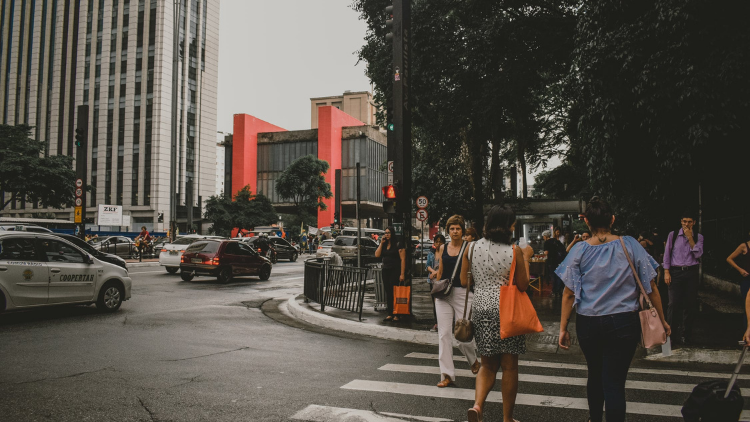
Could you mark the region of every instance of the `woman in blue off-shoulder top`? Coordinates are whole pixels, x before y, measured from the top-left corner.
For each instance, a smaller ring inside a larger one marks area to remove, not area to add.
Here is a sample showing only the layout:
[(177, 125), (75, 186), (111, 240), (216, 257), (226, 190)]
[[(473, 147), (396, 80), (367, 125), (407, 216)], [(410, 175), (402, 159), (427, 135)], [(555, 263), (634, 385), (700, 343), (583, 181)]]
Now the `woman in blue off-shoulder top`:
[(591, 238), (574, 246), (568, 255), (555, 271), (565, 284), (563, 296), (559, 346), (567, 350), (571, 342), (567, 327), (574, 307), (576, 312), (576, 331), (580, 347), (586, 358), (588, 370), (587, 395), (591, 422), (602, 422), (605, 407), (607, 422), (624, 422), (626, 413), (625, 384), (630, 364), (641, 336), (638, 299), (641, 292), (624, 253), (630, 255), (643, 286), (656, 310), (668, 336), (671, 330), (665, 319), (658, 290), (654, 281), (658, 264), (634, 238), (626, 236), (622, 238), (628, 251), (623, 250), (620, 237), (611, 233), (611, 227), (615, 219), (609, 204), (595, 196), (587, 205), (585, 219), (592, 233)]

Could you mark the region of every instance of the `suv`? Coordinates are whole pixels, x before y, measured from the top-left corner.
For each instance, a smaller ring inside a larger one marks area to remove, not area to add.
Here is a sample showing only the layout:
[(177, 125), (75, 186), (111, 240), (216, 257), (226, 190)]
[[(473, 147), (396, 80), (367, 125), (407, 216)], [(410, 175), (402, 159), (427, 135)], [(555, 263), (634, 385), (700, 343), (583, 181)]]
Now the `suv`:
[(118, 266), (104, 262), (90, 255), (69, 242), (55, 235), (20, 231), (0, 232), (0, 311), (63, 304), (96, 304), (99, 309), (108, 312), (113, 312), (119, 309), (123, 301), (130, 299), (132, 282), (126, 270)]
[(270, 260), (259, 255), (253, 248), (242, 242), (235, 240), (200, 240), (191, 244), (182, 255), (180, 266), (182, 281), (190, 281), (197, 275), (205, 275), (217, 277), (218, 281), (222, 283), (228, 283), (234, 276), (257, 276), (264, 281), (270, 278), (272, 266)]
[[(274, 250), (276, 254), (276, 259), (288, 259), (291, 263), (297, 260), (299, 253), (297, 249), (284, 239), (277, 236), (268, 236), (267, 239)], [(256, 237), (245, 238), (241, 240), (257, 251), (258, 248), (254, 245), (259, 237), (255, 236)]]
[(375, 241), (368, 237), (342, 236), (338, 236), (335, 240), (333, 245), (330, 251), (339, 255), (343, 259), (357, 259), (357, 254), (358, 238), (361, 251), (361, 256), (369, 260), (375, 260), (375, 252), (377, 249), (378, 245)]

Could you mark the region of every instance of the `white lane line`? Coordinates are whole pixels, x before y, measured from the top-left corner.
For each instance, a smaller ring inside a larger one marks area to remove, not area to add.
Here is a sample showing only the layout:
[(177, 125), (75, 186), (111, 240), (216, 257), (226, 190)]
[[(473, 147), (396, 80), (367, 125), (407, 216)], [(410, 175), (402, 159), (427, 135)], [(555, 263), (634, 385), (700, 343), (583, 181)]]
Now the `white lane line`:
[[(688, 377), (714, 378), (723, 379), (729, 379), (729, 374), (725, 373), (704, 372), (692, 371), (669, 370), (665, 369), (652, 369), (632, 367), (629, 370), (630, 373), (639, 373), (655, 375), (672, 375)], [(537, 367), (557, 369), (581, 370), (586, 371), (587, 369), (586, 365), (560, 363), (540, 361), (523, 361), (519, 360), (519, 366)], [(427, 359), (438, 360), (438, 354), (416, 353), (409, 353), (404, 357), (411, 358)], [(464, 356), (454, 355), (454, 361), (466, 361)], [(745, 380), (750, 379), (750, 375), (744, 375), (740, 374), (739, 379)]]
[[(627, 389), (689, 393), (694, 389), (694, 384), (652, 382), (644, 381), (633, 381), (627, 380), (625, 386)], [(587, 378), (581, 378), (557, 376), (552, 376), (528, 374), (519, 373), (519, 381), (524, 382), (539, 383), (561, 385), (586, 386), (587, 382)], [(379, 370), (407, 373), (415, 373), (440, 375), (440, 368), (436, 366), (422, 366), (391, 364), (387, 364), (379, 368)], [(463, 369), (456, 369), (456, 376), (472, 378), (476, 376), (469, 370)], [(750, 395), (750, 389), (741, 389), (743, 397)], [(498, 373), (497, 380), (502, 379), (502, 373)]]
[[(453, 399), (474, 401), (474, 390), (457, 388), (439, 388), (435, 386), (430, 386), (415, 384), (361, 380), (355, 380), (341, 387), (343, 389), (401, 394), (406, 395)], [(537, 395), (530, 394), (518, 394), (516, 400), (517, 405), (588, 410), (588, 399), (582, 398)], [(681, 417), (681, 406), (634, 402), (627, 402), (627, 413), (634, 414), (673, 417)], [(502, 403), (501, 391), (491, 391), (487, 398), (488, 402)]]
[(292, 416), (291, 419), (312, 422), (349, 422), (353, 421), (364, 422), (401, 422), (410, 421), (433, 422), (451, 422), (450, 419), (437, 418), (418, 416), (406, 415), (394, 413), (382, 412), (378, 413), (364, 410), (314, 405), (310, 405)]

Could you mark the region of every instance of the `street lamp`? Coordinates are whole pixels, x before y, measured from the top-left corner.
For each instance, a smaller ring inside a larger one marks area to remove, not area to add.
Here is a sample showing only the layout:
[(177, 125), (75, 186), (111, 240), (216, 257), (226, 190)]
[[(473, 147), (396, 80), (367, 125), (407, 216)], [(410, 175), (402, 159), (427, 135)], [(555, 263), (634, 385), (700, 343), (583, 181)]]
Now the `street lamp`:
[(178, 105), (179, 45), (179, 24), (182, 7), (182, 0), (174, 0), (174, 13), (173, 52), (172, 99), (171, 146), (170, 171), (170, 236), (172, 241), (176, 239), (177, 217), (177, 200), (176, 196), (177, 190), (177, 167), (178, 119)]

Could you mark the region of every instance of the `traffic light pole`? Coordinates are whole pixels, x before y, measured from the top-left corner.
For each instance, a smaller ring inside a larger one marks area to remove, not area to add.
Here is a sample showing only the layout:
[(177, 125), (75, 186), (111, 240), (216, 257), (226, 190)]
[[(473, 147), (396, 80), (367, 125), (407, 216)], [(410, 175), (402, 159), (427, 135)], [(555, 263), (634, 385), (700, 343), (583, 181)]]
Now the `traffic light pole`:
[[(393, 82), (392, 119), (393, 127), (388, 126), (388, 159), (394, 162), (393, 171), (394, 185), (397, 189), (396, 211), (395, 220), (402, 225), (402, 243), (406, 249), (406, 258), (411, 265), (413, 255), (413, 250), (411, 242), (412, 200), (412, 156), (410, 97), (410, 78), (411, 0), (393, 0), (392, 9), (386, 9), (392, 12), (392, 22), (387, 23), (392, 26), (393, 53), (393, 64), (391, 77)], [(407, 266), (406, 279), (407, 285), (411, 285), (412, 265)], [(410, 308), (413, 301), (409, 300)]]
[(76, 235), (83, 239), (85, 238), (86, 206), (87, 198), (87, 193), (86, 188), (87, 184), (88, 162), (88, 137), (89, 105), (79, 105), (77, 109), (76, 136), (76, 179), (82, 181), (75, 185), (76, 194), (75, 205), (75, 215)]

